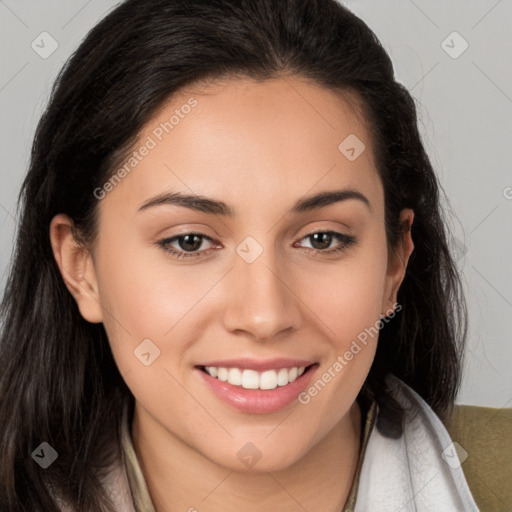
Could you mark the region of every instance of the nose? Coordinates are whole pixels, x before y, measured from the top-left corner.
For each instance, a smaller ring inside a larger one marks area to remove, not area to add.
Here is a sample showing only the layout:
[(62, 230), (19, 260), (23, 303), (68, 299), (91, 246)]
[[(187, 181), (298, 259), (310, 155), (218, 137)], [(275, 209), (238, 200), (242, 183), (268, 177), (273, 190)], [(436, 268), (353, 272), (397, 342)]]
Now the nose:
[(224, 325), (229, 332), (248, 335), (258, 341), (265, 341), (274, 339), (286, 331), (291, 332), (299, 327), (301, 320), (300, 300), (293, 288), (293, 279), (289, 272), (284, 272), (269, 252), (265, 251), (256, 261), (249, 263), (237, 256), (234, 263), (234, 267), (223, 284), (225, 296)]

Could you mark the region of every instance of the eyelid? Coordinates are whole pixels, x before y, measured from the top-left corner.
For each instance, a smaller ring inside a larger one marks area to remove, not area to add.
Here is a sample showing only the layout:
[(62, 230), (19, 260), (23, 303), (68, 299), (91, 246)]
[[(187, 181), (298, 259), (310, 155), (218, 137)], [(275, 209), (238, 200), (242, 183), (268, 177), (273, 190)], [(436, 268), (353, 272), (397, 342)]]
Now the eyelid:
[[(331, 229), (317, 228), (310, 231), (298, 238), (291, 244), (292, 248), (296, 243), (316, 234), (330, 234), (342, 244), (330, 249), (317, 249), (310, 247), (303, 247), (308, 253), (312, 252), (316, 255), (323, 255), (327, 257), (332, 254), (344, 252), (357, 243), (357, 239), (353, 236)], [(160, 240), (157, 243), (163, 250), (169, 253), (176, 259), (183, 258), (200, 258), (215, 249), (213, 246), (203, 250), (189, 252), (176, 249), (169, 249), (170, 244), (185, 236), (191, 235), (195, 235), (214, 244), (218, 242), (211, 237), (198, 231), (192, 231), (188, 230)]]
[[(308, 238), (316, 234), (322, 233), (323, 234), (329, 234), (336, 238), (340, 241), (342, 245), (334, 248), (324, 250), (305, 247), (308, 251), (312, 251), (317, 254), (323, 254), (327, 256), (333, 253), (340, 252), (346, 250), (357, 243), (356, 237), (340, 232), (330, 229), (316, 229), (304, 235), (297, 240), (299, 241)], [(297, 242), (293, 242), (292, 246), (293, 245)]]

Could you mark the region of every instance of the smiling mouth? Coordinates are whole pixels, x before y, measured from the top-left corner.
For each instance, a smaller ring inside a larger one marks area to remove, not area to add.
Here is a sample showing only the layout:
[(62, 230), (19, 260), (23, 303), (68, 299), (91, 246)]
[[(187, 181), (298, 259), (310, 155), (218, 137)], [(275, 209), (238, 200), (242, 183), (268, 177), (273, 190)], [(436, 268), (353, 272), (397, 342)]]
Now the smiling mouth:
[(308, 366), (272, 369), (263, 371), (259, 371), (234, 367), (232, 368), (209, 366), (198, 366), (198, 368), (210, 376), (223, 382), (246, 389), (272, 390), (278, 387), (284, 387), (291, 383), (314, 367), (319, 365), (315, 363)]

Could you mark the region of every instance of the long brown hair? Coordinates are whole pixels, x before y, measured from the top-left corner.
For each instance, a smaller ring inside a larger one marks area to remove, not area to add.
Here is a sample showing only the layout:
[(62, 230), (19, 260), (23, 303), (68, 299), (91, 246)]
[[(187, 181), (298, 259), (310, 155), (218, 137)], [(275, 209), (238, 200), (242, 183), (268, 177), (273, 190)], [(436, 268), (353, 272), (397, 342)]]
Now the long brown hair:
[[(140, 130), (164, 102), (181, 87), (201, 80), (243, 75), (261, 80), (285, 74), (304, 76), (329, 89), (356, 95), (372, 132), (375, 157), (385, 193), (386, 230), (389, 248), (396, 247), (399, 234), (398, 214), (405, 207), (415, 210), (412, 232), (415, 247), (397, 298), (402, 310), (381, 329), (375, 360), (359, 398), (377, 401), (386, 414), (377, 426), (385, 435), (400, 436), (400, 411), (382, 381), (391, 371), (418, 392), (442, 419), (447, 417), (460, 383), (461, 356), (466, 334), (466, 308), (459, 277), (447, 243), (447, 233), (439, 199), (440, 187), (419, 135), (414, 99), (395, 79), (391, 61), (369, 26), (334, 0), (127, 0), (107, 15), (90, 32), (60, 72), (34, 138), (29, 169), (18, 198), (21, 210), (14, 256), (1, 306), (0, 371), (0, 507), (2, 511), (58, 511), (56, 495), (64, 497), (77, 511), (113, 510), (99, 479), (119, 453), (118, 426), (122, 399), (131, 395), (115, 364), (103, 324), (90, 324), (82, 318), (74, 300), (63, 283), (50, 246), (49, 224), (57, 213), (70, 215), (85, 245), (97, 236), (95, 189), (107, 181), (135, 141)], [(44, 471), (30, 455), (42, 441), (57, 449), (58, 459)]]

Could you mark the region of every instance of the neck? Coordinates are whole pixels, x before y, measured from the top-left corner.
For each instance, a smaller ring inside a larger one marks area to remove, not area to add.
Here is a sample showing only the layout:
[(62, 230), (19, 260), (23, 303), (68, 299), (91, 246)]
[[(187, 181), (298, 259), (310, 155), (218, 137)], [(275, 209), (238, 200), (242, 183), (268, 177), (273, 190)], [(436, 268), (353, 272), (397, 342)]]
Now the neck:
[(175, 436), (158, 423), (136, 401), (132, 429), (133, 444), (156, 512), (192, 511), (203, 512), (222, 510), (226, 512), (237, 511), (255, 512), (263, 510), (279, 510), (283, 512), (295, 512), (299, 510), (321, 510), (327, 512), (341, 512), (346, 502), (353, 482), (359, 456), (361, 429), (361, 413), (356, 400), (350, 410), (322, 440), (310, 449), (306, 455), (283, 470), (268, 472), (240, 472), (218, 465)]

